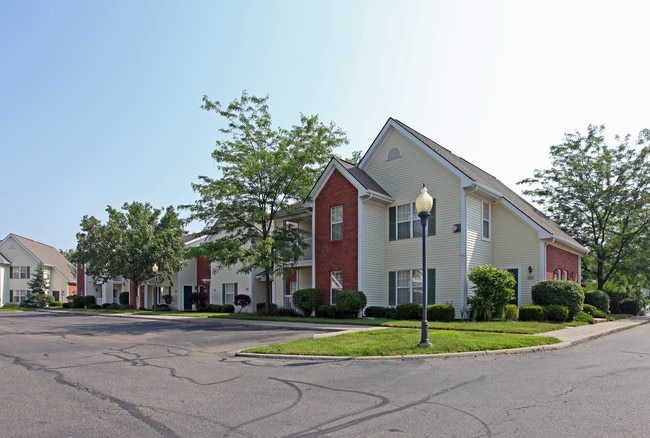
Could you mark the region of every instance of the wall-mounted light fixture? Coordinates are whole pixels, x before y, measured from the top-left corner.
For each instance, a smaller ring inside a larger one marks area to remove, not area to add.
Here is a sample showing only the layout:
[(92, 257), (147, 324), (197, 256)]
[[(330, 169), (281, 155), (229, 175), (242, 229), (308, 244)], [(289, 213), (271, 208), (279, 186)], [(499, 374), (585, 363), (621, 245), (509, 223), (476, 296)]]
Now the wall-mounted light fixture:
[(531, 267), (529, 264), (528, 268), (528, 272), (530, 276), (531, 275), (533, 271), (532, 265)]
[(572, 280), (573, 279), (575, 278), (575, 272), (571, 272), (570, 276)]
[(452, 228), (453, 232), (456, 233), (461, 231), (461, 224), (454, 224)]

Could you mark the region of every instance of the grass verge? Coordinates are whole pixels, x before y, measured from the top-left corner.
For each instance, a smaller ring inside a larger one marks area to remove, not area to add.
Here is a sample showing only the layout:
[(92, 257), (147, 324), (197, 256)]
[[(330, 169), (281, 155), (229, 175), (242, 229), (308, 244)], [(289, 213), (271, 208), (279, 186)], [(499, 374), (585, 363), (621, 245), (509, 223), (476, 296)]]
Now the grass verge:
[(262, 346), (244, 350), (248, 353), (290, 355), (336, 356), (355, 356), (359, 357), (376, 356), (404, 356), (509, 349), (554, 344), (559, 342), (557, 338), (550, 337), (515, 334), (494, 333), (446, 330), (429, 330), (429, 339), (432, 344), (431, 348), (417, 348), (421, 333), (418, 329), (388, 328), (386, 329), (353, 333), (323, 338), (300, 340), (287, 343)]

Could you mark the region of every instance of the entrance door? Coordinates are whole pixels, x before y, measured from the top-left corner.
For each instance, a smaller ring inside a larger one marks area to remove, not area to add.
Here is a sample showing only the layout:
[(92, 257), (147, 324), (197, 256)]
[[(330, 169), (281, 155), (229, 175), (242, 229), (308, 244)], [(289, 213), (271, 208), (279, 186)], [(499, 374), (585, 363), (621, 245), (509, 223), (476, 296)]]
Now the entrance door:
[(188, 310), (192, 308), (191, 293), (192, 295), (193, 290), (193, 286), (189, 285), (184, 285), (183, 288), (183, 301), (184, 305), (183, 310)]
[(516, 282), (514, 288), (515, 294), (514, 298), (510, 301), (509, 300), (509, 304), (514, 304), (518, 306), (519, 288), (519, 269), (517, 268), (510, 268), (506, 269), (514, 276)]

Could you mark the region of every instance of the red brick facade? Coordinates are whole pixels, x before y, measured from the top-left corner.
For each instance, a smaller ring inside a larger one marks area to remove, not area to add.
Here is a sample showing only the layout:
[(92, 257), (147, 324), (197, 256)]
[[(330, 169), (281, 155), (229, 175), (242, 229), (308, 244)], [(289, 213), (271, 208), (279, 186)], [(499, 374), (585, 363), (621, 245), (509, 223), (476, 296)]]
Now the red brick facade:
[(562, 280), (564, 279), (579, 282), (580, 264), (579, 256), (553, 246), (547, 244), (546, 249), (546, 274), (545, 279), (549, 280), (556, 279)]
[[(339, 171), (335, 169), (316, 199), (314, 209), (315, 229), (314, 244), (317, 249), (314, 262), (315, 274), (315, 287), (323, 291), (323, 304), (330, 304), (330, 271), (343, 271), (343, 290), (358, 290), (358, 191)], [(343, 206), (343, 240), (331, 241), (330, 208), (339, 205)]]

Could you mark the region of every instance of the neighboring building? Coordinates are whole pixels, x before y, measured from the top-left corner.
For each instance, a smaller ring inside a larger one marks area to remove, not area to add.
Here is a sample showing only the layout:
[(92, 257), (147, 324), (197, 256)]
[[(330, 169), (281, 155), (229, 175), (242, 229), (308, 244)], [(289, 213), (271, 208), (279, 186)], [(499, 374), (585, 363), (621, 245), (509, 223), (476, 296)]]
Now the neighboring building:
[(76, 268), (60, 252), (53, 247), (15, 234), (9, 234), (4, 240), (0, 241), (0, 305), (10, 302), (23, 303), (27, 297), (28, 291), (28, 285), (39, 264), (43, 264), (49, 287), (48, 294), (52, 295), (56, 301), (64, 301), (67, 296), (76, 293)]
[[(324, 304), (335, 304), (337, 291), (360, 290), (366, 294), (369, 306), (392, 306), (405, 302), (421, 303), (422, 299), (422, 266), (421, 225), (413, 204), (424, 183), (434, 200), (428, 227), (427, 247), (428, 303), (451, 303), (458, 312), (465, 308), (472, 291), (466, 275), (473, 267), (486, 264), (507, 269), (516, 277), (516, 304), (531, 304), (531, 287), (540, 280), (558, 278), (580, 282), (581, 257), (588, 251), (533, 206), (492, 176), (400, 122), (390, 118), (357, 166), (338, 159), (332, 159), (311, 191), (306, 206), (310, 213), (299, 222), (292, 218), (286, 220), (312, 232), (314, 238), (310, 257), (297, 267), (296, 275), (290, 280), (276, 279), (274, 301), (281, 305), (291, 303), (291, 294), (297, 289), (316, 287), (322, 291)], [(277, 226), (287, 225), (279, 220)]]

